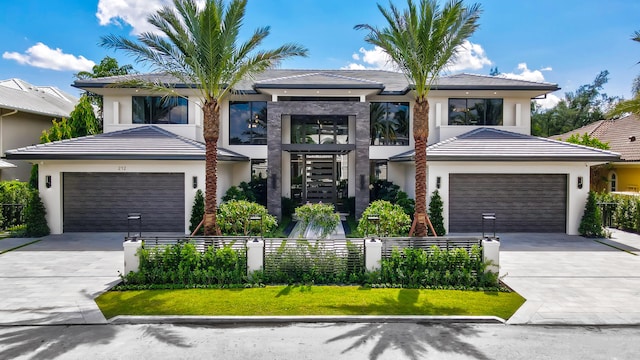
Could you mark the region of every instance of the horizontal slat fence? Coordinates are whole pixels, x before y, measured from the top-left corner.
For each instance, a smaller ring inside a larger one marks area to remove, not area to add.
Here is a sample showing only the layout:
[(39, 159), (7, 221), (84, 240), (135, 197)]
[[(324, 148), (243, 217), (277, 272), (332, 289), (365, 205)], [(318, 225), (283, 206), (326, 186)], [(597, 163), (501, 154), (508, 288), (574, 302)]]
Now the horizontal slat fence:
[(433, 246), (436, 246), (442, 250), (450, 250), (458, 248), (463, 248), (470, 252), (473, 245), (481, 246), (482, 242), (482, 237), (450, 237), (427, 237), (425, 238), (382, 238), (383, 243), (382, 252), (382, 258), (389, 258), (394, 248), (396, 248), (401, 251), (405, 248), (416, 248), (428, 250)]

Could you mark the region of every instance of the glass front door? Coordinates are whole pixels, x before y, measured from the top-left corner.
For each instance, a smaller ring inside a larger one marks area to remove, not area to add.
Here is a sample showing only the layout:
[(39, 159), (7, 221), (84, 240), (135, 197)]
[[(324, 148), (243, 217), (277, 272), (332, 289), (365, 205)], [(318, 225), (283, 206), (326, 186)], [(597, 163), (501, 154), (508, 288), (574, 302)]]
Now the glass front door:
[(314, 203), (327, 203), (334, 204), (337, 210), (342, 211), (348, 196), (348, 186), (347, 171), (348, 155), (324, 154), (292, 154), (291, 167), (291, 190), (292, 198), (297, 206), (307, 202)]

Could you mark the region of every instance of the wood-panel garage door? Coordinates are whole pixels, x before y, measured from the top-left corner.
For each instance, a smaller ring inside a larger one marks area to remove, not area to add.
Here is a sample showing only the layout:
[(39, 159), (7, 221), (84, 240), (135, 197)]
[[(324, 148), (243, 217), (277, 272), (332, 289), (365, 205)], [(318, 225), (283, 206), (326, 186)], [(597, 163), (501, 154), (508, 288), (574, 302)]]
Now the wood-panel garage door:
[[(482, 232), (481, 214), (485, 212), (494, 212), (496, 216), (496, 229), (500, 232), (566, 232), (567, 175), (564, 174), (450, 174), (449, 191), (449, 224), (450, 232)], [(490, 224), (485, 226), (485, 230), (492, 230)]]
[(127, 232), (127, 213), (138, 212), (142, 214), (142, 232), (183, 232), (185, 228), (184, 193), (184, 173), (63, 173), (63, 232)]

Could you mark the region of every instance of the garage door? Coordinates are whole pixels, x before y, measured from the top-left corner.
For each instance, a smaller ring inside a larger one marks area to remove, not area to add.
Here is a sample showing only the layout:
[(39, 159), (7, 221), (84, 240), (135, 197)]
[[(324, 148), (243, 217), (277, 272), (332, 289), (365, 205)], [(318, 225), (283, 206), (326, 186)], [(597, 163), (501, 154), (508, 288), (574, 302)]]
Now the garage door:
[(63, 231), (68, 232), (127, 232), (127, 214), (131, 212), (138, 212), (142, 214), (142, 232), (184, 232), (185, 227), (184, 194), (184, 173), (63, 173)]
[(496, 212), (496, 229), (500, 232), (566, 232), (567, 175), (558, 174), (531, 174), (527, 175), (517, 174), (450, 174), (449, 206), (450, 232), (482, 232), (481, 214), (485, 212)]

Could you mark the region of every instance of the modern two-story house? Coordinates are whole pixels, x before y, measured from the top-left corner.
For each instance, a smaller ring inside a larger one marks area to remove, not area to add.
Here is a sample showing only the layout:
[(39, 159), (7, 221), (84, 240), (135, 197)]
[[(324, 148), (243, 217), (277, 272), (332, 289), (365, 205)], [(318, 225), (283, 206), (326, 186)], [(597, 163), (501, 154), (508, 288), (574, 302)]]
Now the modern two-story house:
[[(269, 212), (280, 217), (282, 196), (300, 203), (322, 201), (342, 206), (348, 197), (354, 197), (357, 216), (369, 205), (369, 183), (378, 177), (394, 182), (413, 198), (415, 177), (411, 85), (401, 73), (373, 70), (292, 70), (276, 69), (242, 82), (222, 105), (218, 177), (219, 198), (231, 187), (257, 174), (267, 178)], [(523, 81), (489, 76), (460, 74), (438, 78), (430, 94), (428, 165), (428, 195), (438, 189), (443, 199), (445, 226), (449, 232), (480, 232), (482, 212), (495, 212), (497, 232), (563, 232), (576, 235), (589, 187), (589, 166), (620, 158), (616, 153), (530, 136), (530, 101), (559, 89), (555, 84)], [(73, 86), (104, 95), (104, 134), (17, 149), (7, 152), (7, 158), (40, 163), (40, 192), (48, 211), (48, 221), (53, 233), (76, 231), (125, 231), (127, 212), (142, 212), (144, 231), (186, 231), (195, 192), (204, 188), (205, 173), (202, 116), (196, 92), (190, 84), (181, 84), (161, 74), (132, 75), (173, 85), (182, 97), (164, 98), (142, 89), (113, 87), (131, 76), (78, 80)]]

